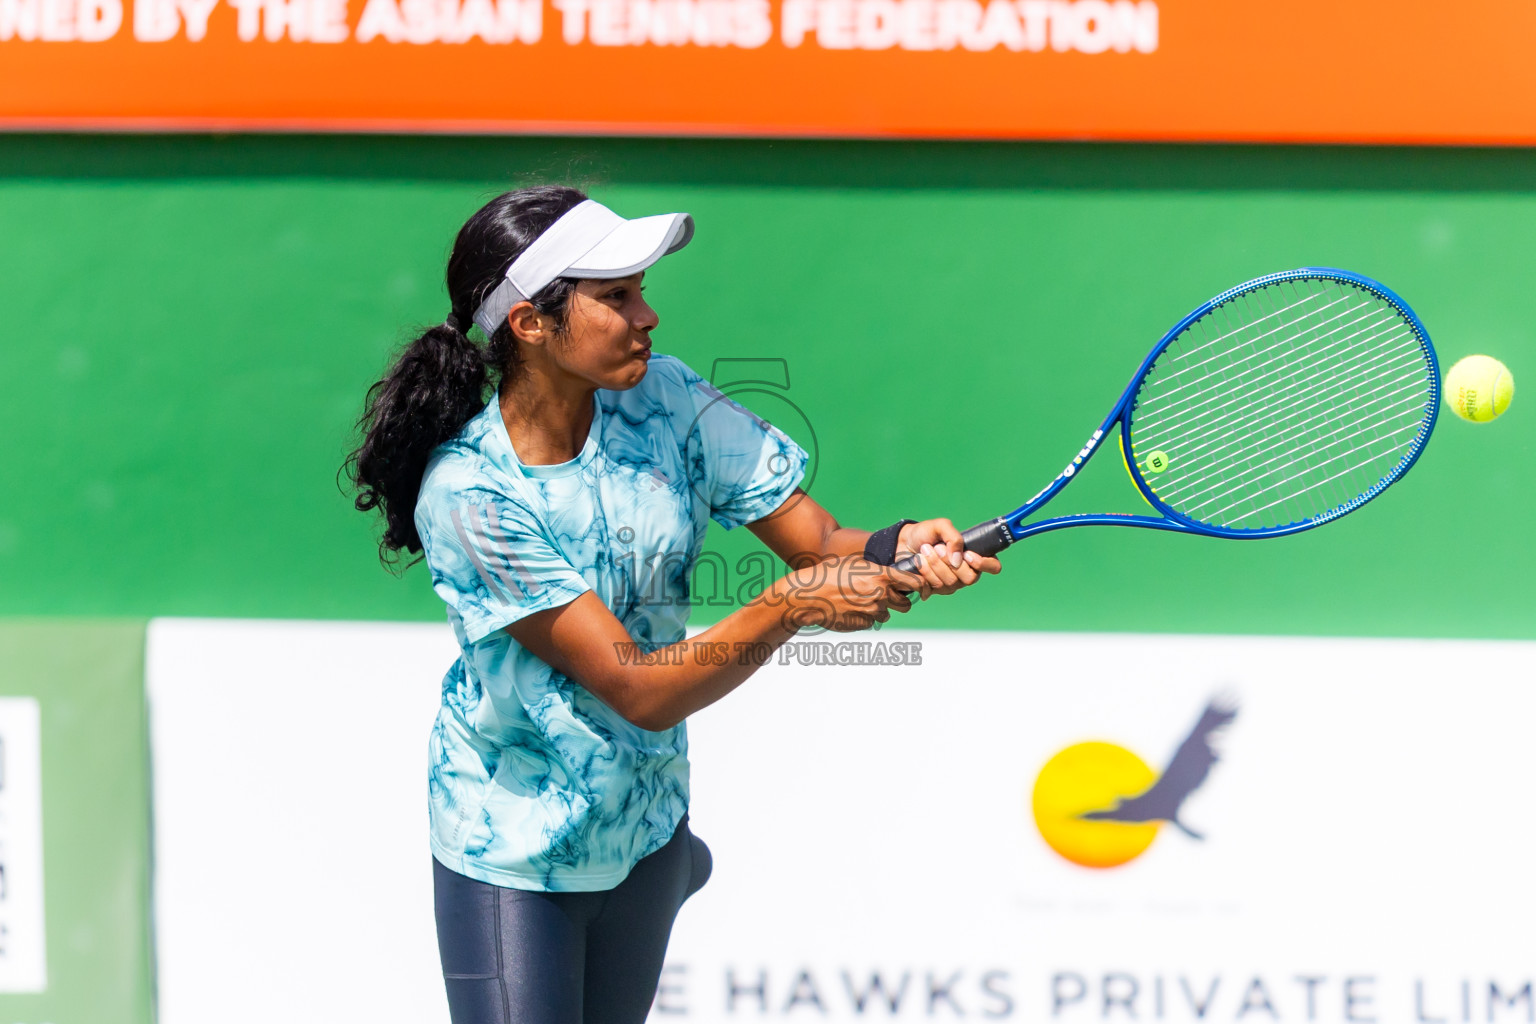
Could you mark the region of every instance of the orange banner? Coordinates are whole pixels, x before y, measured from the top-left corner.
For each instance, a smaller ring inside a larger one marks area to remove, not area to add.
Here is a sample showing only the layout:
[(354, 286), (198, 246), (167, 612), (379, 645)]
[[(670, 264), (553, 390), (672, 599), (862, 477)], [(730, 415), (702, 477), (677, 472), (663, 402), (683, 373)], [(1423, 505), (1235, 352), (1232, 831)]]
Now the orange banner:
[(1526, 0), (1267, 2), (1259, 0), (0, 0), (0, 127), (17, 129), (330, 130), (540, 132), (1478, 144), (1536, 144), (1536, 4)]

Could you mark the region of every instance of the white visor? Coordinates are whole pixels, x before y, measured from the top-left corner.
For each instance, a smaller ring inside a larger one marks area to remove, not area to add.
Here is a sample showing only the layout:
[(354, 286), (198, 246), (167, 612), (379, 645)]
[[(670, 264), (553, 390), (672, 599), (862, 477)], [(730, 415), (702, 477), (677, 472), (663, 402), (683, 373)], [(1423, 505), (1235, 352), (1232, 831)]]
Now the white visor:
[(565, 213), (512, 262), (502, 282), (484, 299), (473, 320), (489, 336), (505, 321), (516, 303), (529, 299), (558, 278), (607, 279), (626, 277), (649, 267), (663, 256), (681, 249), (691, 240), (694, 228), (691, 216), (682, 212), (626, 220), (596, 201), (586, 200)]

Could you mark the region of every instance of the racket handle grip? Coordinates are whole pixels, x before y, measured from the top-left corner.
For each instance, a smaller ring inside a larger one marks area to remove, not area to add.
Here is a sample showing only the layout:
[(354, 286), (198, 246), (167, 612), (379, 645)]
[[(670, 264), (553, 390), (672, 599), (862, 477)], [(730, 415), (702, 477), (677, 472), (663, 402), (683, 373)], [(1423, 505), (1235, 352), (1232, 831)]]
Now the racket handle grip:
[[(962, 536), (966, 550), (973, 551), (982, 556), (990, 556), (1004, 549), (1012, 543), (1012, 536), (1003, 519), (997, 518), (977, 525), (963, 532)], [(918, 556), (914, 555), (896, 561), (893, 567), (903, 572), (915, 572), (918, 564)]]

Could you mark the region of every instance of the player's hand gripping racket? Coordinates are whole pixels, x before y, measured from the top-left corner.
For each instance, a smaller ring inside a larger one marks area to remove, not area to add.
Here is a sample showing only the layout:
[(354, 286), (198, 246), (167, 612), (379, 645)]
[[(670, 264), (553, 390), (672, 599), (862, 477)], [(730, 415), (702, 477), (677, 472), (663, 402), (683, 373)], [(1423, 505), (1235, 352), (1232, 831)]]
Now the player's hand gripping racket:
[[(1411, 308), (1385, 286), (1355, 273), (1325, 268), (1304, 268), (1261, 277), (1226, 291), (1182, 319), (1155, 346), (1106, 418), (1060, 475), (1017, 510), (963, 532), (966, 548), (988, 556), (1027, 536), (1067, 527), (1098, 525), (1133, 526), (1232, 538), (1275, 537), (1320, 526), (1359, 508), (1408, 472), (1431, 437), (1440, 403), (1439, 371), (1430, 338)], [(1086, 514), (1022, 522), (1059, 494), (1116, 428), (1129, 476), (1158, 515)], [(915, 556), (898, 561), (895, 568), (913, 571)]]

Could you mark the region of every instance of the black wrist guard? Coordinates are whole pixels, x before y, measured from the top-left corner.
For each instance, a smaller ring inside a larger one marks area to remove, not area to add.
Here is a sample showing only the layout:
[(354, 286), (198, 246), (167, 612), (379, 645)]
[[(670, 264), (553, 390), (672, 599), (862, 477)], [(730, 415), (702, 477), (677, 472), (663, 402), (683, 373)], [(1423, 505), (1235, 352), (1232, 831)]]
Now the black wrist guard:
[(902, 518), (897, 523), (870, 534), (864, 550), (864, 558), (873, 563), (884, 565), (894, 564), (896, 557), (896, 550), (901, 529), (917, 521)]

